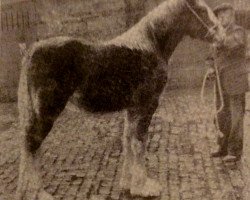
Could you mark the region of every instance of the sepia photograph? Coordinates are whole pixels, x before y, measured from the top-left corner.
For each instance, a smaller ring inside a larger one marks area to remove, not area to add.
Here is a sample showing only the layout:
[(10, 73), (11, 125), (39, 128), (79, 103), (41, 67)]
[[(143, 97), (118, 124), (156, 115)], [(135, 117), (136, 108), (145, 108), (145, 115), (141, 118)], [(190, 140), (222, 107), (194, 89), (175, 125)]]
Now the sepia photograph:
[(250, 200), (250, 0), (0, 0), (0, 200)]

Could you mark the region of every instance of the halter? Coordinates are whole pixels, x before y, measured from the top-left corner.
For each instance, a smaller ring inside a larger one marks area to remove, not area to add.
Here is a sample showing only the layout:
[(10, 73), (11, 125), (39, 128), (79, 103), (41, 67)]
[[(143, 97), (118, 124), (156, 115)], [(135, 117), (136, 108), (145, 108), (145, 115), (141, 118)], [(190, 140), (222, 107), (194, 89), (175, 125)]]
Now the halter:
[(191, 6), (188, 2), (187, 0), (186, 3), (186, 4), (188, 8), (194, 15), (198, 20), (208, 31), (205, 36), (206, 38), (209, 34), (213, 33), (212, 31), (218, 26), (216, 25), (215, 25), (211, 27), (208, 26), (204, 21), (197, 13)]

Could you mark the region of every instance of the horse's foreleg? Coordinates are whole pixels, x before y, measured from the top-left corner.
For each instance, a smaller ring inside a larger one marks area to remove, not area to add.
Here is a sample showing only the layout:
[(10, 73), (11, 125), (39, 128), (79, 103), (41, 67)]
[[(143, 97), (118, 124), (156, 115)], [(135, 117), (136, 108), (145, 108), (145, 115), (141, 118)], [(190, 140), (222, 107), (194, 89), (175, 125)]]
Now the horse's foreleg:
[(132, 195), (149, 196), (156, 196), (160, 195), (161, 189), (162, 189), (159, 183), (156, 181), (148, 177), (145, 165), (145, 160), (146, 148), (148, 140), (148, 128), (150, 124), (152, 117), (153, 114), (157, 107), (157, 102), (153, 102), (150, 105), (143, 109), (139, 116), (138, 115), (138, 120), (135, 120), (134, 129), (135, 130), (136, 130), (132, 136), (131, 147), (132, 145), (133, 159), (133, 164), (131, 168), (132, 176), (131, 184), (131, 188), (130, 191)]
[[(22, 74), (19, 87), (18, 102), (21, 134), (21, 155), (19, 173), (19, 178), (17, 190), (17, 200), (53, 200), (53, 197), (43, 190), (41, 177), (39, 172), (39, 168), (37, 165), (35, 157), (38, 149), (48, 134), (52, 127), (54, 122), (64, 108), (70, 95), (73, 93), (73, 85), (74, 81), (71, 78), (69, 73), (69, 79), (59, 81), (43, 74), (39, 78), (39, 72), (36, 73), (37, 78), (33, 78), (27, 74)], [(29, 85), (27, 79), (30, 78)], [(68, 84), (65, 82), (68, 81)]]
[(126, 114), (124, 126), (123, 141), (123, 152), (124, 160), (122, 168), (122, 173), (120, 181), (120, 185), (122, 189), (126, 190), (130, 190), (131, 178), (132, 177), (130, 168), (133, 163), (133, 155), (131, 147), (132, 132), (136, 131), (134, 130), (133, 129), (133, 117), (129, 111), (127, 111)]

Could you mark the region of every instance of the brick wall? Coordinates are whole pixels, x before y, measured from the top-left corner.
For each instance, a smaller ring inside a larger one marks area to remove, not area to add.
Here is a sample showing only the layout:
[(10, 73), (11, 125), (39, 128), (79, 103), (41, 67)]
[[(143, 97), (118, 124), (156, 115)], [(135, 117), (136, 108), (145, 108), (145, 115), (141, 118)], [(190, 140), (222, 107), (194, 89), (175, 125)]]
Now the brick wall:
[(0, 96), (0, 100), (5, 101), (16, 100), (16, 94), (19, 76), (20, 61), (21, 57), (19, 49), (19, 44), (24, 42), (28, 45), (32, 42), (36, 40), (36, 29), (35, 25), (37, 16), (35, 9), (35, 5), (31, 2), (22, 1), (12, 4), (2, 4), (1, 8), (0, 43)]

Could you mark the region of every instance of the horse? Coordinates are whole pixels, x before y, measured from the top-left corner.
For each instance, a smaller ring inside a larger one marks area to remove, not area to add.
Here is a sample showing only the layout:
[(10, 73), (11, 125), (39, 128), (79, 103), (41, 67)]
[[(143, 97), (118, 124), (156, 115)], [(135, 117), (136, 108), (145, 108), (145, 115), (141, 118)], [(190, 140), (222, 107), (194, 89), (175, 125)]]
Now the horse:
[[(148, 177), (145, 165), (145, 155), (148, 136), (148, 129), (153, 115), (158, 105), (159, 98), (167, 81), (165, 65), (176, 47), (185, 35), (210, 42), (215, 38), (221, 38), (224, 32), (212, 11), (203, 0), (166, 0), (150, 12), (131, 28), (122, 34), (110, 40), (97, 43), (89, 43), (80, 38), (60, 36), (42, 40), (33, 44), (26, 52), (23, 58), (18, 91), (18, 102), (21, 148), (19, 175), (17, 190), (17, 200), (54, 200), (53, 196), (46, 192), (43, 188), (38, 163), (39, 158), (36, 153), (53, 126), (53, 124), (63, 110), (70, 99), (83, 111), (100, 114), (125, 110), (126, 114), (123, 137), (123, 153), (124, 159), (120, 184), (121, 188), (129, 192), (133, 196), (157, 196), (161, 194), (162, 187), (159, 181)], [(215, 26), (213, 34), (209, 34), (209, 29)]]

